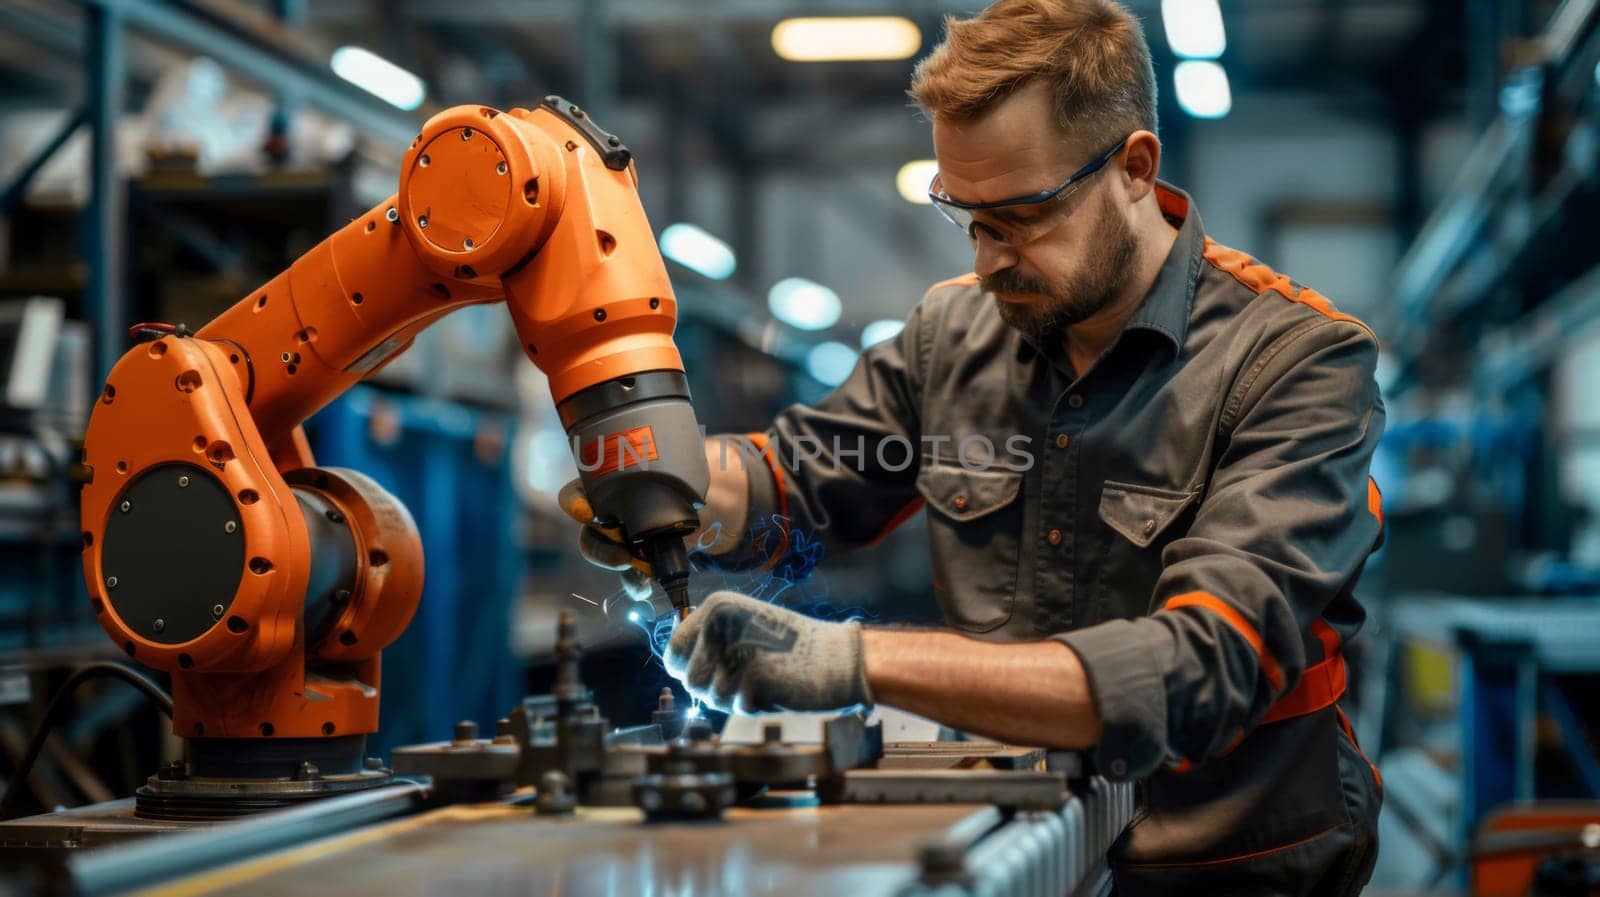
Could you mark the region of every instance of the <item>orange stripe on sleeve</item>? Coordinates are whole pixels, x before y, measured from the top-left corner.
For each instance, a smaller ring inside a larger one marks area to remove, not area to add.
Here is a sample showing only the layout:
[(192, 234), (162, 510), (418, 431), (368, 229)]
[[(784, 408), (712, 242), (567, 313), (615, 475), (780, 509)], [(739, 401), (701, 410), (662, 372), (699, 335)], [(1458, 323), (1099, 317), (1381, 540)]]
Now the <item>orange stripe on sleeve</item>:
[(1311, 623), (1310, 632), (1318, 639), (1322, 646), (1324, 659), (1329, 659), (1338, 653), (1342, 640), (1338, 632), (1323, 620), (1319, 618)]
[(1273, 290), (1288, 299), (1308, 306), (1329, 318), (1355, 323), (1363, 327), (1367, 326), (1357, 318), (1336, 310), (1330, 300), (1313, 290), (1297, 286), (1288, 277), (1277, 272), (1245, 253), (1219, 244), (1208, 238), (1205, 241), (1204, 258), (1215, 267), (1231, 275), (1240, 283), (1257, 294)]
[(1369, 510), (1377, 520), (1381, 528), (1384, 521), (1381, 503), (1382, 499), (1381, 493), (1374, 479), (1369, 476), (1369, 485), (1367, 502)]
[(1258, 631), (1238, 610), (1215, 596), (1205, 592), (1190, 592), (1173, 597), (1164, 603), (1162, 610), (1173, 610), (1186, 607), (1198, 607), (1209, 611), (1219, 616), (1244, 639), (1256, 652), (1261, 671), (1275, 692), (1281, 692), (1284, 685), (1283, 671), (1277, 660), (1267, 649)]
[(781, 537), (778, 547), (767, 565), (768, 570), (776, 565), (787, 552), (790, 546), (790, 527), (787, 497), (781, 463), (777, 458), (774, 450), (770, 447), (766, 433), (747, 433), (746, 436), (761, 452), (774, 478), (778, 504), (778, 515), (783, 519), (779, 526)]

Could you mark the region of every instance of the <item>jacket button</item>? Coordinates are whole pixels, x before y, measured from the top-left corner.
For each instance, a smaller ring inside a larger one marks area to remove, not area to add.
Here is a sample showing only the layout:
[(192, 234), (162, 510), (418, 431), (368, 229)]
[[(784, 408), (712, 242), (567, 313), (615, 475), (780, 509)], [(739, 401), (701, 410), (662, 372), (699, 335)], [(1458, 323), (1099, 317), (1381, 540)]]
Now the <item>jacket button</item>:
[(968, 501), (967, 497), (964, 494), (955, 496), (953, 500), (953, 506), (958, 510), (963, 510), (967, 507)]
[(1055, 440), (1055, 444), (1058, 449), (1065, 449), (1069, 442), (1069, 437), (1063, 433), (1062, 434), (1058, 434)]
[(1063, 538), (1062, 533), (1059, 529), (1051, 529), (1047, 535), (1048, 542), (1053, 546), (1060, 544)]
[(1124, 777), (1127, 773), (1127, 765), (1124, 759), (1119, 758), (1113, 760), (1110, 765), (1110, 770), (1114, 777)]
[(1146, 536), (1154, 533), (1156, 528), (1156, 522), (1153, 520), (1146, 520), (1143, 525), (1143, 531)]
[(1084, 400), (1081, 394), (1073, 394), (1068, 397), (1068, 404), (1070, 408), (1076, 409), (1081, 408), (1084, 403)]

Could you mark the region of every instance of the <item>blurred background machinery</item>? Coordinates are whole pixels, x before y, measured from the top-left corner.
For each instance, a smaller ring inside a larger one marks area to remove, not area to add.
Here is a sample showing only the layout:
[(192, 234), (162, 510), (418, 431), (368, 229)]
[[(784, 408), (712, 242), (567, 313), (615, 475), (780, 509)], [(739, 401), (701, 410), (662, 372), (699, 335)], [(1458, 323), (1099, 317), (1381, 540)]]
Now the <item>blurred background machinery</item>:
[[(643, 195), (682, 301), (679, 333), (700, 418), (712, 430), (758, 430), (786, 403), (817, 398), (847, 373), (861, 347), (890, 336), (929, 284), (969, 269), (960, 238), (920, 203), (932, 171), (928, 129), (903, 98), (912, 65), (940, 39), (942, 15), (975, 12), (982, 0), (483, 0), (445, 4), (417, 0), (0, 0), (0, 775), (9, 776), (45, 701), (70, 668), (109, 652), (81, 592), (71, 464), (92, 394), (136, 321), (203, 322), (392, 188), (398, 157), (428, 113), (459, 102), (528, 105), (550, 92), (576, 98), (636, 149)], [(1582, 864), (1600, 773), (1595, 757), (1600, 636), (1600, 272), (1590, 220), (1600, 184), (1600, 0), (1127, 0), (1145, 22), (1159, 72), (1166, 177), (1193, 192), (1210, 233), (1314, 287), (1378, 329), (1390, 422), (1374, 472), (1383, 491), (1389, 541), (1361, 584), (1374, 621), (1350, 649), (1358, 680), (1349, 708), (1385, 777), (1384, 847), (1373, 890), (1494, 889), (1471, 870), (1489, 868), (1504, 893), (1526, 893), (1542, 861)], [(462, 716), (487, 726), (520, 695), (549, 688), (555, 614), (576, 611), (597, 703), (614, 719), (646, 718), (666, 677), (652, 661), (653, 634), (626, 612), (609, 577), (580, 563), (553, 496), (573, 472), (559, 422), (497, 307), (454, 314), (379, 377), (328, 408), (307, 426), (320, 461), (367, 470), (416, 514), (432, 571), (416, 623), (388, 655), (380, 751), (437, 737)], [(27, 784), (30, 810), (126, 795), (171, 750), (160, 714), (120, 683), (86, 685)], [(925, 539), (915, 519), (868, 555), (831, 558), (809, 578), (728, 579), (796, 605), (895, 621), (931, 618)]]

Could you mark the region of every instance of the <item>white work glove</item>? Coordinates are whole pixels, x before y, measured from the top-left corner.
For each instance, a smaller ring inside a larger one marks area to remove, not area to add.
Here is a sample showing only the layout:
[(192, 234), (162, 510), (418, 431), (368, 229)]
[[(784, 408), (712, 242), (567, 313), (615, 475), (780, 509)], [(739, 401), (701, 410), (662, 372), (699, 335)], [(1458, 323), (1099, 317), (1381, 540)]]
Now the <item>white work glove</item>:
[(729, 712), (832, 711), (872, 703), (865, 674), (859, 621), (831, 622), (818, 620), (733, 592), (715, 592), (676, 627), (665, 652), (665, 669), (684, 683), (690, 694), (717, 709)]

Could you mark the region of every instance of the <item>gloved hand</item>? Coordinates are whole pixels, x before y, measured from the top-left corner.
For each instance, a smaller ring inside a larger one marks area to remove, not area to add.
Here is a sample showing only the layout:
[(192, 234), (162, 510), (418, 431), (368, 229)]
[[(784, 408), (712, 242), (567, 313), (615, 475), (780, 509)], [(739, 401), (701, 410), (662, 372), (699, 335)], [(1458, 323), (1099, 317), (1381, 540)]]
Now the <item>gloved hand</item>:
[[(652, 590), (652, 570), (648, 563), (636, 557), (621, 541), (621, 533), (615, 528), (600, 526), (594, 523), (594, 514), (579, 479), (575, 478), (564, 485), (559, 492), (558, 501), (564, 511), (582, 525), (579, 537), (579, 550), (583, 557), (591, 563), (602, 568), (618, 572), (625, 592), (630, 599), (637, 601), (648, 600)], [(692, 547), (699, 532), (685, 540)]]
[(665, 652), (665, 668), (695, 696), (718, 710), (750, 712), (839, 710), (872, 701), (864, 670), (860, 623), (820, 621), (732, 591), (715, 592), (676, 627)]
[[(716, 555), (728, 551), (740, 541), (748, 508), (749, 492), (744, 464), (746, 460), (736, 447), (724, 447), (722, 436), (711, 436), (706, 443), (706, 454), (711, 480), (705, 504), (700, 511), (700, 528), (685, 538), (686, 547)], [(591, 564), (620, 573), (625, 593), (634, 600), (647, 600), (651, 595), (653, 572), (648, 562), (636, 557), (621, 541), (621, 533), (615, 528), (594, 524), (594, 514), (580, 480), (575, 478), (564, 485), (558, 495), (559, 506), (582, 526), (579, 538), (579, 551)]]

